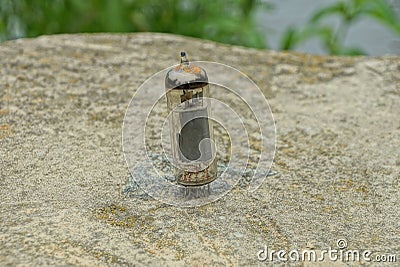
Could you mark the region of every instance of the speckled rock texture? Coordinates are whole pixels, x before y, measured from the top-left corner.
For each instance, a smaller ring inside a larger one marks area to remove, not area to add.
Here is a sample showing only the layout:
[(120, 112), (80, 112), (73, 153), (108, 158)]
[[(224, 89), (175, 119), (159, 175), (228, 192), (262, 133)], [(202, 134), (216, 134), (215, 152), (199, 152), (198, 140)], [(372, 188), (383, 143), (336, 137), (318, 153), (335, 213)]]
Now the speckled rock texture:
[[(375, 254), (396, 254), (400, 263), (400, 57), (334, 57), (254, 50), (172, 35), (141, 33), (132, 34), (58, 35), (4, 42), (0, 46), (0, 265), (103, 266), (131, 265), (146, 266), (227, 266), (272, 265), (271, 261), (259, 262), (256, 253), (266, 245), (272, 249), (312, 248), (318, 250), (335, 246), (339, 237), (347, 240), (349, 249), (371, 250)], [(122, 150), (121, 140), (122, 122), (126, 108), (136, 89), (152, 74), (176, 63), (177, 53), (186, 49), (193, 60), (217, 61), (238, 68), (254, 80), (268, 99), (276, 121), (277, 147), (273, 168), (278, 174), (268, 178), (254, 194), (238, 186), (217, 202), (197, 208), (179, 208), (166, 205), (146, 196), (131, 196), (123, 192), (129, 173)], [(323, 266), (323, 263), (291, 262), (293, 266)], [(331, 266), (358, 265), (362, 262), (330, 262)]]

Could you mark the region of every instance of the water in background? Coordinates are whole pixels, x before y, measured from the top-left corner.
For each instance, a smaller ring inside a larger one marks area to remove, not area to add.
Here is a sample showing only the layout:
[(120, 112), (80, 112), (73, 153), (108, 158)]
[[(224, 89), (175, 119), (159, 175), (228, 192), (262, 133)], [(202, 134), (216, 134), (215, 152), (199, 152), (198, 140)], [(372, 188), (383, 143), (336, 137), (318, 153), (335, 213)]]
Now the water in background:
[[(273, 4), (273, 11), (259, 9), (256, 15), (256, 19), (259, 29), (266, 37), (266, 42), (271, 50), (279, 50), (279, 43), (285, 30), (290, 26), (300, 27), (306, 24), (311, 15), (319, 9), (336, 2), (338, 0), (268, 0), (267, 2)], [(352, 46), (359, 47), (369, 55), (400, 54), (400, 37), (374, 20), (367, 18), (362, 18), (354, 23), (349, 30), (344, 43), (345, 46)], [(316, 54), (326, 54), (319, 42), (315, 39), (311, 39), (299, 45), (294, 50), (307, 53)], [(400, 0), (388, 0), (393, 7), (400, 16)], [(339, 25), (340, 19), (337, 17), (331, 17), (325, 21), (332, 25)]]

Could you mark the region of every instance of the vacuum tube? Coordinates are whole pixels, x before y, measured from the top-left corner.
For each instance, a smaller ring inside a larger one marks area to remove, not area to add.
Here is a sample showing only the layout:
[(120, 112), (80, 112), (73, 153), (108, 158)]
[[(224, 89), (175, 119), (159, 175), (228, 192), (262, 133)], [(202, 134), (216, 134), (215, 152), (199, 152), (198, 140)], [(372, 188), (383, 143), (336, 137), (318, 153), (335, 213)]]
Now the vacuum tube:
[(216, 153), (213, 138), (213, 129), (212, 122), (209, 118), (211, 113), (209, 97), (209, 89), (208, 78), (205, 70), (200, 67), (195, 65), (188, 60), (185, 52), (181, 52), (181, 61), (178, 66), (169, 70), (165, 79), (165, 85), (167, 100), (168, 111), (170, 114), (170, 126), (172, 154), (174, 165), (174, 173), (177, 183), (186, 187), (207, 185), (217, 178), (217, 168)]

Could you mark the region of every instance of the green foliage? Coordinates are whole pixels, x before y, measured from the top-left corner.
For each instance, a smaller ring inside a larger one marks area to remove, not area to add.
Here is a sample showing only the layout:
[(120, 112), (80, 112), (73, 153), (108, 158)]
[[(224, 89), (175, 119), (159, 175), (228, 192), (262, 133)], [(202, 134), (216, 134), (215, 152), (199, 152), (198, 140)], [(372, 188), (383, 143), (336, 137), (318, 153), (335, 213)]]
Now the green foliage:
[[(213, 40), (220, 42), (257, 48), (266, 48), (265, 39), (257, 30), (254, 19), (256, 10), (260, 8), (269, 9), (271, 6), (258, 0), (114, 0), (0, 0), (0, 41), (24, 37), (33, 37), (45, 34), (89, 32), (131, 32), (144, 31), (172, 33)], [(291, 27), (287, 29), (285, 34), (281, 41), (281, 49), (289, 50), (310, 39), (317, 38), (329, 54), (359, 55), (364, 53), (359, 47), (345, 47), (344, 42), (349, 27), (357, 20), (364, 17), (371, 18), (391, 29), (400, 36), (400, 21), (386, 0), (340, 0), (332, 5), (315, 12), (304, 27)], [(338, 28), (326, 23), (326, 17), (337, 16), (342, 20)]]
[[(309, 20), (309, 23), (301, 29), (292, 27), (288, 29), (281, 41), (281, 49), (286, 50), (292, 49), (299, 44), (311, 38), (318, 38), (321, 42), (329, 54), (354, 55), (366, 54), (360, 48), (356, 47), (345, 47), (343, 44), (348, 30), (352, 23), (363, 17), (368, 17), (373, 19), (391, 29), (400, 36), (400, 21), (386, 0), (343, 0), (337, 2), (332, 5), (317, 11)], [(324, 18), (335, 15), (341, 17), (341, 24), (336, 31), (331, 25), (324, 24)]]
[(233, 44), (259, 48), (266, 48), (262, 35), (255, 29), (254, 15), (255, 9), (261, 5), (258, 0), (213, 0), (209, 1), (195, 0), (67, 0), (0, 0), (0, 40), (12, 39), (22, 37), (32, 37), (44, 34), (90, 32), (128, 32), (145, 31), (173, 33), (202, 38)]

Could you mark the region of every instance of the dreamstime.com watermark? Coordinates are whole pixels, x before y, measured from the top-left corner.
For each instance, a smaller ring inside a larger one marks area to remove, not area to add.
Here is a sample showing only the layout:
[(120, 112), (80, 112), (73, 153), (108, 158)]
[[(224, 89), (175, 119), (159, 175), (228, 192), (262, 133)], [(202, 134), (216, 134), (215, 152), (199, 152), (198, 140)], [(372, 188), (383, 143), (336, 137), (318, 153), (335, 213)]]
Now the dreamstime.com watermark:
[(274, 250), (265, 245), (263, 249), (257, 252), (257, 259), (262, 262), (266, 261), (271, 262), (322, 262), (330, 261), (334, 262), (338, 261), (345, 262), (377, 262), (394, 263), (398, 260), (395, 254), (381, 253), (374, 253), (370, 250), (348, 249), (348, 242), (344, 239), (338, 239), (334, 248), (328, 247), (327, 249), (317, 250), (309, 248), (305, 249), (279, 250)]

